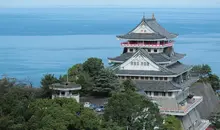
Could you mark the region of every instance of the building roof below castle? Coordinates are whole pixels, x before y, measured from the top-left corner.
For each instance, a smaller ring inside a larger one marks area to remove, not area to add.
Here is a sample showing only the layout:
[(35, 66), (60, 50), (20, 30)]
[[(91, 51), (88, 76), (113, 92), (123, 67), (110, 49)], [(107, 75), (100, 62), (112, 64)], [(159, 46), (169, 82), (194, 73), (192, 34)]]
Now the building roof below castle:
[[(170, 62), (177, 61), (181, 59), (185, 56), (185, 54), (175, 53), (171, 56), (166, 55), (168, 54), (162, 53), (150, 53), (149, 55), (152, 57), (154, 61), (158, 63), (163, 62)], [(107, 58), (113, 62), (122, 63), (132, 57), (135, 53), (124, 53), (119, 56), (112, 58)]]
[(198, 81), (199, 78), (197, 77), (191, 77), (191, 78), (187, 80), (182, 83), (178, 84), (172, 81), (156, 81), (140, 80), (133, 80), (133, 81), (136, 86), (138, 90), (139, 91), (160, 92), (165, 92), (174, 91), (183, 90), (188, 87), (189, 87), (193, 84)]
[(166, 30), (166, 29), (159, 25), (155, 18), (154, 17), (151, 19), (146, 19), (144, 16), (141, 21), (136, 27), (126, 34), (122, 35), (115, 36), (120, 39), (137, 40), (148, 40), (167, 39), (172, 39), (178, 36), (176, 35), (178, 34), (171, 33)]
[(61, 83), (55, 83), (51, 85), (50, 89), (57, 90), (77, 90), (81, 89), (81, 85), (77, 84), (73, 82), (65, 82)]
[(175, 91), (182, 90), (181, 86), (170, 81), (169, 82), (161, 81), (154, 81), (138, 80), (134, 80), (134, 83), (139, 91), (147, 91), (158, 92), (162, 92)]

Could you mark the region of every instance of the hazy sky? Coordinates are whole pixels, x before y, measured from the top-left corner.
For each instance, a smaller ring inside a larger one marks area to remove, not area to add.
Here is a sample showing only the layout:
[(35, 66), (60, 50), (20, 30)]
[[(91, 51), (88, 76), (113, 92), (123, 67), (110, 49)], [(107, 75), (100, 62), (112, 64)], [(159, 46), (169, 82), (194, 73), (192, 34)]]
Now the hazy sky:
[(192, 8), (196, 7), (197, 8), (215, 8), (220, 7), (220, 0), (0, 0), (0, 8), (14, 8), (29, 7), (27, 8), (34, 7), (75, 7), (88, 6), (92, 7), (101, 6), (114, 6), (133, 7), (154, 7), (177, 8), (182, 7), (186, 8), (187, 7)]

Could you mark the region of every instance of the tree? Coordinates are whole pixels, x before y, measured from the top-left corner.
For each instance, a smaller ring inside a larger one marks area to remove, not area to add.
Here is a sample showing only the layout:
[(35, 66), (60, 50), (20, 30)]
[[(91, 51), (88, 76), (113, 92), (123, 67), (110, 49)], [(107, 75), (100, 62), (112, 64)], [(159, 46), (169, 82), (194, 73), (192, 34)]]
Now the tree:
[(182, 128), (180, 120), (179, 120), (174, 116), (166, 116), (165, 120), (164, 118), (165, 122), (163, 126), (163, 130), (182, 130)]
[(197, 65), (192, 68), (192, 72), (198, 74), (203, 77), (207, 77), (210, 73), (211, 74), (212, 71), (210, 66), (206, 64), (201, 64), (203, 65)]
[(73, 99), (58, 98), (53, 100), (51, 99), (39, 99), (34, 102), (31, 103), (29, 107), (30, 110), (33, 114), (29, 121), (28, 122), (28, 126), (30, 130), (40, 129), (53, 130), (98, 130), (101, 126), (99, 118), (93, 111), (82, 107)]
[(51, 84), (61, 82), (52, 74), (48, 74), (44, 75), (45, 76), (41, 79), (41, 83), (43, 91), (43, 97), (48, 98), (50, 98), (52, 94), (52, 92), (49, 87), (50, 87)]
[(103, 69), (98, 72), (97, 76), (94, 77), (94, 82), (95, 84), (93, 90), (94, 94), (97, 95), (110, 96), (112, 92), (119, 90), (119, 82), (116, 76), (111, 70), (107, 69)]
[(77, 77), (76, 83), (81, 85), (82, 86), (81, 93), (82, 94), (91, 94), (92, 90), (94, 86), (94, 83), (93, 78), (90, 77), (88, 73), (84, 72), (81, 73), (77, 75), (78, 79)]
[(212, 124), (216, 129), (220, 129), (220, 112), (216, 113), (212, 113), (210, 120)]
[(97, 58), (90, 58), (88, 59), (83, 64), (83, 70), (86, 72), (92, 77), (96, 76), (98, 72), (104, 68), (104, 65), (101, 59)]
[(132, 80), (128, 79), (129, 80), (126, 80), (122, 82), (122, 86), (125, 91), (132, 90), (130, 91), (135, 91), (136, 89), (136, 87)]
[(132, 91), (127, 91), (124, 93), (117, 93), (112, 96), (108, 101), (108, 103), (105, 109), (104, 117), (106, 121), (112, 121), (116, 123), (120, 126), (126, 128), (128, 125), (129, 129), (136, 130), (143, 129), (144, 126), (146, 130), (150, 129), (149, 130), (155, 129), (153, 128), (157, 126), (159, 127), (162, 123), (162, 119), (159, 113), (159, 109), (158, 109), (157, 105), (151, 102), (144, 97)]
[(214, 74), (210, 74), (208, 78), (208, 82), (209, 81), (211, 85), (214, 90), (218, 90), (220, 87), (220, 80), (218, 76)]
[(36, 98), (38, 93), (38, 90), (33, 88), (25, 88), (13, 86), (13, 87), (11, 86), (4, 94), (0, 96), (0, 129), (5, 130), (11, 129), (22, 130), (26, 129), (26, 119), (27, 121), (30, 117), (30, 113), (28, 111), (28, 104)]

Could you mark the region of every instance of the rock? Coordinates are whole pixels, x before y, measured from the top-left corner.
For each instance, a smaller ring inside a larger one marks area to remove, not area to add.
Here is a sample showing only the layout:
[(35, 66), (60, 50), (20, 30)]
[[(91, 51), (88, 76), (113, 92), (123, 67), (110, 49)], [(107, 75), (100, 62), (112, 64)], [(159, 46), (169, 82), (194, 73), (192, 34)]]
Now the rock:
[(219, 106), (219, 100), (218, 96), (216, 96), (214, 91), (213, 90), (210, 84), (208, 83), (196, 82), (198, 83), (196, 83), (190, 87), (190, 93), (196, 96), (203, 96), (203, 102), (198, 105), (197, 108), (198, 112), (199, 112), (202, 119), (208, 119), (210, 117), (211, 113), (216, 111)]

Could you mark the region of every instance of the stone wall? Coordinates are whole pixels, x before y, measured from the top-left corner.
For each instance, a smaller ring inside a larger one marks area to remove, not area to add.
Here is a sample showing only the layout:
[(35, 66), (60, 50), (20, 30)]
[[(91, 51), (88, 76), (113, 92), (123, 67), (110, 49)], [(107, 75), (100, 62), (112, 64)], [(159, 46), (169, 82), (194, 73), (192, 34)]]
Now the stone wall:
[(216, 108), (220, 108), (219, 105), (219, 99), (215, 94), (210, 84), (206, 83), (202, 83), (198, 82), (199, 83), (196, 83), (190, 87), (190, 93), (197, 96), (203, 96), (203, 102), (199, 104), (199, 106), (197, 108), (198, 112), (199, 112), (202, 119), (208, 119), (212, 112), (214, 112), (218, 109)]

